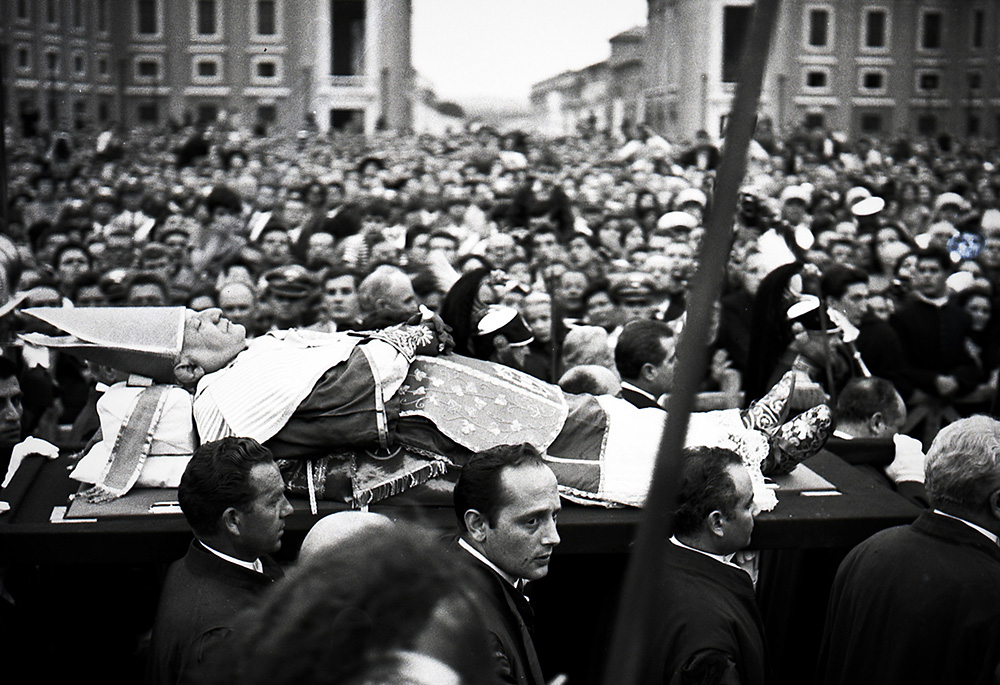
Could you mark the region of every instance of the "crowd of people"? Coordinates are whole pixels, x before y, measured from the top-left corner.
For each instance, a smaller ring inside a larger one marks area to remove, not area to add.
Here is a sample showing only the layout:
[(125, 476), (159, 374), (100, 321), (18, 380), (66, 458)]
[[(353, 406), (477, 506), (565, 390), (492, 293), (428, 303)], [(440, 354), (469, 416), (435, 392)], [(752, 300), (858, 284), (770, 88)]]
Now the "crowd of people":
[[(305, 135), (289, 140), (251, 138), (219, 126), (172, 131), (24, 140), (12, 145), (5, 250), (16, 279), (6, 285), (22, 306), (183, 305), (198, 310), (216, 307), (253, 336), (274, 328), (370, 329), (406, 318), (421, 303), (436, 311), (466, 307), (467, 282), (446, 306), (445, 297), (463, 274), (489, 272), (490, 289), (474, 314), (459, 311), (458, 351), (473, 353), (465, 338), (488, 304), (506, 304), (520, 311), (534, 338), (521, 351), (505, 346), (497, 353), (550, 383), (581, 362), (613, 367), (599, 345), (606, 332), (610, 351), (624, 322), (649, 317), (681, 325), (712, 192), (717, 149), (703, 136), (690, 148), (675, 147), (648, 131), (624, 145), (610, 138), (540, 140), (481, 127), (448, 138), (385, 136), (372, 140)], [(997, 323), (992, 314), (1000, 265), (997, 150), (951, 139), (844, 144), (838, 136), (801, 131), (783, 141), (755, 140), (739, 206), (707, 389), (742, 387), (748, 402), (796, 362), (831, 397), (854, 374), (887, 377), (930, 425), (925, 446), (936, 428), (961, 415), (988, 408), (996, 387)], [(820, 294), (842, 317), (833, 349), (817, 340), (807, 320), (787, 317), (788, 306)], [(80, 412), (84, 385), (65, 369), (51, 399), (60, 401), (54, 424), (70, 425)]]
[[(376, 331), (401, 323), (432, 326), (432, 340), (387, 341), (408, 365), (423, 345), (511, 366), (573, 393), (618, 395), (637, 407), (662, 407), (673, 386), (678, 337), (696, 293), (690, 287), (709, 216), (719, 149), (703, 134), (690, 145), (672, 144), (647, 129), (628, 142), (604, 136), (546, 140), (480, 126), (442, 138), (383, 134), (367, 139), (303, 133), (291, 139), (258, 139), (223, 126), (20, 140), (9, 146), (9, 199), (0, 247), (5, 344), (20, 380), (22, 433), (78, 449), (96, 429), (98, 384), (115, 380), (108, 370), (55, 351), (19, 344), (15, 333), (54, 331), (17, 311), (31, 307), (184, 306), (193, 311), (182, 325), (226, 332), (236, 323), (252, 338), (274, 330)], [(852, 142), (818, 129), (754, 141), (732, 233), (732, 247), (702, 388), (739, 407), (779, 384), (808, 422), (830, 424), (830, 405), (843, 441), (880, 437), (891, 444), (887, 470), (874, 475), (903, 494), (928, 477), (912, 498), (936, 511), (909, 536), (948, 537), (955, 518), (996, 543), (1000, 475), (995, 421), (960, 418), (994, 410), (1000, 352), (1000, 321), (992, 315), (1000, 286), (1000, 148), (948, 138)], [(218, 674), (218, 679), (267, 680), (282, 650), (313, 650), (300, 677), (317, 682), (419, 682), (426, 669), (449, 682), (477, 682), (491, 657), (513, 683), (542, 683), (522, 581), (542, 578), (557, 543), (555, 478), (536, 455), (497, 456), (466, 502), (462, 482), (476, 479), (476, 468), (464, 469), (455, 494), (462, 549), (486, 575), (487, 616), (464, 594), (440, 589), (467, 573), (447, 563), (405, 582), (433, 585), (420, 604), (413, 596), (377, 596), (391, 579), (410, 578), (378, 540), (420, 556), (421, 532), (340, 538), (267, 590), (280, 575), (265, 556), (276, 550), (288, 507), (272, 457), (305, 441), (297, 426), (267, 434), (268, 450), (222, 421), (187, 468), (180, 501), (198, 541), (171, 574), (164, 596), (181, 595), (199, 574), (212, 576), (209, 594), (160, 608), (175, 644), (167, 650), (154, 631), (150, 678), (169, 683), (219, 640), (258, 657)], [(704, 621), (699, 631), (684, 631), (684, 617), (663, 619), (659, 651), (644, 676), (653, 682), (768, 682), (765, 642), (748, 575), (731, 560), (749, 541), (755, 504), (737, 455), (708, 450), (687, 459), (670, 569), (699, 578), (660, 588), (665, 606), (681, 605)], [(822, 659), (828, 682), (862, 682), (845, 664), (859, 648), (843, 634), (865, 602), (855, 576), (882, 545), (909, 561), (916, 543), (905, 537), (874, 542), (853, 555), (837, 582)], [(223, 493), (196, 464), (233, 448), (246, 463), (235, 492)], [(189, 386), (232, 362), (245, 344), (231, 354), (173, 358), (172, 381)], [(196, 636), (190, 622), (203, 605), (242, 605), (263, 592), (263, 604), (233, 629), (234, 611)], [(325, 654), (310, 631), (320, 607), (349, 627), (340, 650)], [(350, 375), (355, 352), (345, 351), (343, 376), (318, 369), (311, 398), (330, 399)], [(795, 467), (796, 437), (779, 429), (771, 470)], [(448, 639), (485, 630), (492, 653), (456, 650)], [(948, 475), (963, 458), (976, 459), (979, 487), (965, 486)], [(371, 578), (357, 577), (359, 539), (381, 565)], [(350, 577), (338, 588), (309, 569), (339, 563)], [(944, 654), (927, 682), (938, 682), (967, 655)], [(893, 661), (880, 670), (879, 683), (916, 675)], [(927, 610), (943, 615), (963, 603), (951, 596)], [(927, 577), (948, 578), (944, 551)], [(415, 624), (400, 619), (400, 606), (420, 606)], [(880, 609), (890, 614), (905, 600), (893, 596)], [(962, 542), (973, 557), (984, 553), (975, 539)], [(967, 431), (984, 437), (967, 444), (954, 436)], [(720, 582), (729, 594), (703, 601)], [(335, 593), (320, 606), (307, 593)], [(937, 432), (953, 420), (961, 431)], [(999, 620), (983, 608), (993, 632)], [(718, 642), (719, 630), (738, 637)]]

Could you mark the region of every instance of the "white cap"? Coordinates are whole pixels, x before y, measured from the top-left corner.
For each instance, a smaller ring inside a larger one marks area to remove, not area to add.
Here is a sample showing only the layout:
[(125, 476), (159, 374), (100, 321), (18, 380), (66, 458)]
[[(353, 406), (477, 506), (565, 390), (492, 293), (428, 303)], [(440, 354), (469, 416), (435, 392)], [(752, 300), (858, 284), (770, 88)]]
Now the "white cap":
[(675, 206), (680, 207), (687, 203), (692, 202), (699, 204), (704, 209), (707, 205), (707, 197), (705, 193), (697, 188), (690, 187), (682, 190), (675, 196)]
[(981, 226), (984, 231), (990, 231), (1000, 229), (1000, 210), (991, 208), (984, 211), (981, 220)]
[(949, 291), (955, 293), (961, 292), (973, 286), (976, 277), (970, 272), (961, 270), (953, 273), (946, 278), (946, 285)]
[(783, 204), (791, 200), (795, 199), (807, 204), (810, 202), (811, 194), (809, 189), (800, 185), (789, 185), (784, 188), (780, 195), (780, 202)]
[(959, 209), (964, 211), (968, 209), (969, 205), (968, 201), (959, 194), (952, 192), (946, 192), (937, 197), (934, 204), (934, 209), (939, 210), (943, 207), (949, 205), (955, 205), (959, 207)]
[(518, 311), (510, 307), (491, 304), (478, 323), (477, 330), (477, 336), (490, 336), (501, 334), (506, 336), (511, 347), (518, 347), (527, 345), (534, 340), (532, 332)]
[(870, 196), (859, 200), (850, 206), (852, 214), (859, 217), (864, 217), (876, 214), (884, 209), (886, 203), (882, 198), (875, 196)]
[(849, 189), (845, 194), (845, 204), (847, 207), (851, 207), (857, 202), (866, 198), (871, 197), (870, 191), (866, 188), (860, 186), (856, 186)]
[(685, 228), (690, 230), (698, 227), (699, 223), (697, 219), (688, 212), (680, 211), (672, 211), (666, 213), (659, 218), (657, 225), (657, 229)]

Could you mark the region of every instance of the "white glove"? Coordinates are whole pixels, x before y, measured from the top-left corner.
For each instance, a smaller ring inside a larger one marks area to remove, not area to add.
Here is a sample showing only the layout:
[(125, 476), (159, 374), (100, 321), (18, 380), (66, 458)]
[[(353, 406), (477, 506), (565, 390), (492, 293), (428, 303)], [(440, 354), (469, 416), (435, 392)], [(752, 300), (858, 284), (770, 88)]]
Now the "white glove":
[(8, 468), (1, 487), (7, 487), (11, 481), (21, 463), (26, 456), (36, 454), (44, 456), (50, 459), (56, 459), (59, 455), (59, 449), (54, 445), (42, 439), (32, 437), (28, 437), (13, 448)]
[(887, 476), (893, 483), (908, 482), (924, 483), (924, 466), (925, 456), (923, 452), (921, 443), (917, 440), (904, 434), (897, 434), (892, 438), (895, 445), (895, 457), (892, 463), (883, 469)]

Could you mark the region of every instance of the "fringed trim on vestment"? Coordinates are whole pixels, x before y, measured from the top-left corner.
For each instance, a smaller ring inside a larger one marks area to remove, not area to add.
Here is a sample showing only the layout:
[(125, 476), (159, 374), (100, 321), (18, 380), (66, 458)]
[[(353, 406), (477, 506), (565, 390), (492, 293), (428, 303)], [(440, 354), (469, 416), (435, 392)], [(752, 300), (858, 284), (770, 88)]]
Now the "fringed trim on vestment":
[(99, 484), (96, 484), (91, 487), (81, 491), (75, 495), (91, 503), (100, 504), (106, 503), (114, 500), (122, 496), (123, 492), (117, 492)]
[(310, 509), (311, 514), (314, 516), (318, 514), (317, 496), (316, 492), (314, 462), (313, 458), (306, 461), (306, 478), (308, 490)]
[(611, 509), (625, 508), (626, 505), (609, 501), (601, 497), (596, 493), (579, 490), (568, 486), (559, 485), (558, 489), (560, 496), (569, 501), (588, 506), (600, 506)]
[(165, 405), (167, 385), (154, 385), (144, 389), (137, 397), (123, 421), (99, 481), (92, 487), (81, 492), (80, 496), (92, 503), (105, 503), (120, 497), (129, 491), (138, 479), (152, 444), (156, 427)]
[(444, 474), (447, 470), (447, 464), (437, 459), (426, 463), (416, 470), (359, 490), (357, 483), (353, 484), (353, 507), (359, 508), (401, 493), (409, 489), (422, 484), (433, 478)]
[(417, 447), (412, 445), (406, 444), (404, 446), (406, 451), (418, 456), (421, 456), (429, 460), (442, 463), (451, 467), (460, 467), (453, 460), (449, 459), (446, 455), (436, 452)]

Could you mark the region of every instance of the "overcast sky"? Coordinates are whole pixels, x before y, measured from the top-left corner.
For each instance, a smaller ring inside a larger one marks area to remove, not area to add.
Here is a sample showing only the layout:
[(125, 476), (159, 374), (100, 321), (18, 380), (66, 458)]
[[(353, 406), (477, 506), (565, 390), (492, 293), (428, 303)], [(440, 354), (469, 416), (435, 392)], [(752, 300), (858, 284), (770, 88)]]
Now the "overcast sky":
[(526, 102), (531, 84), (570, 69), (578, 69), (607, 58), (610, 37), (634, 26), (645, 24), (647, 0), (412, 0), (412, 56), (415, 69), (433, 84), (439, 98), (456, 100), (493, 97), (503, 100), (520, 100)]

